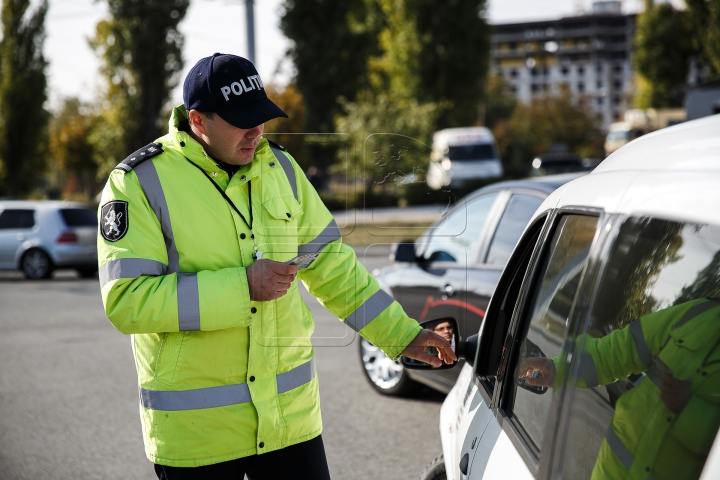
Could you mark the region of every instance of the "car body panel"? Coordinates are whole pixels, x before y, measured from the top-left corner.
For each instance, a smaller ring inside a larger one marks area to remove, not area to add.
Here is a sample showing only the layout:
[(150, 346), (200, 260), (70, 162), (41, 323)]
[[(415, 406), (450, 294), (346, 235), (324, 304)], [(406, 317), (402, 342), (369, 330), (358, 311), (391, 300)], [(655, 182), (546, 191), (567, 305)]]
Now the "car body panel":
[[(521, 294), (515, 307), (516, 316), (522, 314), (528, 302), (537, 302), (537, 294), (531, 285), (537, 277), (536, 267), (541, 263), (539, 251), (544, 250), (555, 227), (547, 229), (558, 216), (571, 212), (601, 215), (588, 258), (587, 278), (581, 277), (579, 290), (572, 305), (581, 305), (580, 295), (586, 304), (570, 315), (567, 320), (580, 322), (580, 328), (587, 328), (594, 300), (588, 292), (594, 291), (594, 279), (601, 278), (596, 269), (604, 268), (605, 256), (614, 245), (618, 229), (624, 219), (632, 217), (647, 217), (682, 222), (690, 228), (697, 223), (720, 227), (720, 139), (720, 114), (709, 118), (680, 125), (647, 135), (621, 148), (592, 173), (561, 186), (545, 200), (530, 222), (545, 222), (547, 233), (540, 234), (523, 283), (526, 294)], [(574, 397), (564, 390), (553, 396), (539, 460), (535, 460), (504, 411), (505, 397), (513, 389), (512, 383), (496, 387), (493, 395), (481, 395), (476, 409), (467, 408), (463, 399), (478, 397), (478, 384), (484, 383), (467, 364), (441, 407), (440, 432), (448, 479), (564, 478), (562, 467)], [(718, 432), (700, 478), (706, 480), (720, 477), (720, 432)], [(469, 476), (461, 476), (458, 467), (460, 460), (465, 453), (470, 453)], [(504, 292), (496, 291), (491, 302), (503, 300), (509, 284), (503, 280)], [(504, 345), (516, 342), (513, 323)], [(534, 241), (526, 229), (522, 242)]]

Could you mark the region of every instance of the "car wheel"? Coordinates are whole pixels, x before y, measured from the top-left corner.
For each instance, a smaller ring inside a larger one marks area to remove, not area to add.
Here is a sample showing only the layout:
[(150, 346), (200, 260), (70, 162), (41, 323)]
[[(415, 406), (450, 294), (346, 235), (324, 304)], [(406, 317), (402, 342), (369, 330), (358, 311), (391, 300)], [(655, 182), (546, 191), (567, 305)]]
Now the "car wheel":
[(377, 391), (383, 394), (393, 396), (406, 396), (417, 391), (419, 384), (411, 379), (407, 374), (399, 361), (393, 361), (383, 353), (381, 349), (372, 344), (365, 339), (361, 339), (359, 343), (360, 347), (360, 355), (364, 373), (371, 384)]
[(83, 267), (81, 268), (77, 268), (76, 271), (82, 279), (83, 278), (93, 278), (97, 276), (98, 268), (96, 267)]
[(430, 464), (426, 466), (420, 477), (421, 480), (446, 480), (447, 476), (444, 461), (444, 457), (445, 456), (441, 455), (434, 459)]
[(51, 259), (44, 251), (37, 249), (31, 249), (23, 255), (21, 262), (21, 268), (26, 278), (35, 280), (40, 279), (47, 279), (51, 277), (54, 268)]

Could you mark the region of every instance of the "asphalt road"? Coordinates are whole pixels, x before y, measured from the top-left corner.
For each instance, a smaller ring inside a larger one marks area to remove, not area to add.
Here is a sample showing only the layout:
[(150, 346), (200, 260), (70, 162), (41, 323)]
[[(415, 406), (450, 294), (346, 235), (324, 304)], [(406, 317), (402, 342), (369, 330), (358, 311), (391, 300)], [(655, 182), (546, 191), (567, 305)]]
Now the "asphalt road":
[[(0, 479), (155, 479), (151, 463), (144, 456), (138, 410), (137, 382), (129, 338), (116, 331), (104, 316), (97, 280), (81, 280), (71, 272), (60, 272), (50, 281), (26, 281), (18, 272), (1, 272), (0, 277)], [(358, 341), (354, 333), (333, 317), (306, 293), (306, 300), (315, 314), (317, 326), (314, 336), (324, 425), (323, 435), (332, 477), (336, 479), (417, 479), (422, 470), (441, 450), (438, 429), (439, 410), (444, 395), (427, 390), (414, 399), (395, 399), (376, 394), (363, 377), (358, 352)], [(370, 271), (388, 262), (383, 250), (371, 249), (366, 254), (361, 248), (359, 257)]]

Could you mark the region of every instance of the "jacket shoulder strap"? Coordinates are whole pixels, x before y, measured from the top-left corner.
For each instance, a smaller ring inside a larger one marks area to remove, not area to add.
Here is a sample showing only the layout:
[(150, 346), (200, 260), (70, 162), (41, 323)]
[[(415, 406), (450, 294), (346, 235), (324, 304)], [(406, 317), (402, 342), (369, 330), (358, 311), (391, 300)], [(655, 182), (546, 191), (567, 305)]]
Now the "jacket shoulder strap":
[(281, 166), (287, 177), (293, 192), (294, 198), (298, 201), (297, 185), (297, 181), (294, 169), (291, 161), (285, 153), (286, 148), (270, 140), (267, 141), (277, 160)]
[(114, 168), (128, 172), (132, 170), (143, 162), (160, 154), (163, 153), (162, 143), (150, 143), (130, 155)]

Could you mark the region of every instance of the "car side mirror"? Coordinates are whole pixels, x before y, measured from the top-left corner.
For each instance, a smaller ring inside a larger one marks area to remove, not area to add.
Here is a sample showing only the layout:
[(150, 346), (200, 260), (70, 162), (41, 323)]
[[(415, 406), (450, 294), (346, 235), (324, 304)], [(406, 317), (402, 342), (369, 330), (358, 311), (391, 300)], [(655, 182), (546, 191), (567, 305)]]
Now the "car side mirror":
[(404, 240), (393, 245), (390, 254), (390, 259), (396, 262), (401, 262), (414, 263), (417, 261), (417, 257), (415, 253), (415, 245), (413, 240)]
[[(423, 328), (431, 330), (448, 340), (459, 359), (464, 358), (468, 363), (473, 364), (477, 349), (477, 335), (470, 336), (467, 341), (462, 341), (460, 337), (457, 322), (453, 317), (444, 317), (442, 318), (430, 320), (420, 323)], [(453, 368), (458, 363), (448, 364), (443, 363), (440, 367), (434, 367), (431, 365), (417, 360), (402, 356), (401, 361), (402, 365), (408, 369), (429, 370), (436, 370)], [(425, 352), (437, 356), (438, 351), (434, 347), (427, 347)]]
[[(528, 339), (526, 339), (521, 349), (520, 358), (546, 358), (546, 356), (539, 346), (538, 346)], [(517, 378), (517, 386), (523, 389), (536, 394), (542, 394), (547, 393), (548, 387), (528, 385), (525, 379)]]

